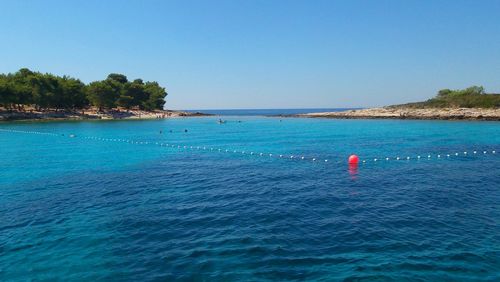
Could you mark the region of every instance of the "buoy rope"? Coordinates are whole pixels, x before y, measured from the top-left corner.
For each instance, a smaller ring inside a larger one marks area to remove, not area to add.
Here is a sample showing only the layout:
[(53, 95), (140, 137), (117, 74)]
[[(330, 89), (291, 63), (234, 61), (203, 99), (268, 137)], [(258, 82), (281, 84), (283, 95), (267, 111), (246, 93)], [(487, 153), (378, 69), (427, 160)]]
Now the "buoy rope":
[[(66, 134), (35, 131), (27, 131), (11, 129), (0, 129), (1, 132), (18, 133), (31, 134), (62, 137), (67, 137), (74, 138), (78, 137), (83, 139), (110, 142), (119, 142), (131, 144), (146, 145), (153, 145), (162, 147), (186, 150), (205, 151), (225, 153), (229, 153), (261, 157), (294, 160), (303, 160), (318, 163), (343, 163), (343, 161), (331, 161), (328, 159), (316, 157), (307, 157), (301, 154), (282, 154), (266, 153), (248, 150), (234, 150), (219, 148), (212, 146), (196, 146), (177, 143), (168, 143), (164, 141), (142, 141), (120, 138), (105, 138), (94, 136), (77, 136), (73, 134)], [(412, 160), (419, 161), (435, 159), (448, 159), (460, 157), (487, 155), (498, 155), (496, 150), (470, 150), (468, 151), (464, 151), (440, 154), (410, 155), (391, 157), (383, 157), (359, 158), (359, 164), (366, 164), (371, 163), (375, 164), (383, 162), (394, 161), (407, 162)]]
[(435, 159), (447, 159), (459, 157), (476, 156), (489, 154), (493, 155), (497, 154), (497, 150), (470, 150), (468, 151), (452, 152), (439, 154), (437, 153), (418, 155), (413, 155), (411, 156), (407, 155), (403, 157), (402, 156), (390, 157), (384, 157), (364, 158), (360, 163), (377, 163), (391, 161), (407, 161), (414, 160), (419, 161)]

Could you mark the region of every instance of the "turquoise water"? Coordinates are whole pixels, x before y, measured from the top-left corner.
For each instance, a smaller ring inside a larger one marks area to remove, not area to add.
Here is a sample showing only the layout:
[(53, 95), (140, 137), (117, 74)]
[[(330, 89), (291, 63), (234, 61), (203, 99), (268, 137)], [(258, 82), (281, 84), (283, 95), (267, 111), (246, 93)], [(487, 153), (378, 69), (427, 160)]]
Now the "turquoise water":
[[(143, 121), (0, 123), (0, 281), (59, 280), (87, 281), (92, 280), (164, 281), (175, 280), (231, 281), (302, 280), (363, 280), (492, 281), (500, 279), (500, 123), (491, 122), (292, 119), (241, 117), (225, 117), (228, 122), (220, 126), (213, 117)], [(365, 161), (356, 168), (347, 166), (346, 159), (353, 152)], [(41, 135), (33, 132), (50, 132), (56, 135)]]

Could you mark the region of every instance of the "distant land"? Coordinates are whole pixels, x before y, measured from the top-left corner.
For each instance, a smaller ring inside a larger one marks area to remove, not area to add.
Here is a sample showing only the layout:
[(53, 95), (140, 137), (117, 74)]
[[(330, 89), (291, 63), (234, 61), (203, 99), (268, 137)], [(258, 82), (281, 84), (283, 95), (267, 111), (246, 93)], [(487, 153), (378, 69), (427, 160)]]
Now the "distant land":
[(78, 79), (67, 76), (58, 76), (51, 74), (31, 71), (25, 67), (14, 73), (0, 74), (0, 121), (21, 120), (48, 120), (71, 119), (143, 119), (162, 118), (182, 116), (198, 116), (203, 114), (174, 111), (167, 111), (163, 110), (167, 94), (166, 89), (154, 81), (144, 81), (140, 78), (129, 81), (125, 75), (114, 73), (109, 74), (106, 79), (85, 84)]
[(427, 101), (388, 106), (380, 108), (374, 108), (342, 111), (340, 112), (320, 112), (292, 115), (296, 117), (353, 119), (426, 119), (449, 120), (481, 120), (500, 121), (500, 94), (490, 93), (485, 93), (484, 88), (480, 86), (473, 86), (468, 88), (460, 90), (455, 90), (445, 89), (438, 91), (437, 95)]
[(75, 78), (31, 71), (25, 67), (14, 73), (0, 74), (0, 121), (23, 120), (107, 119), (155, 119), (186, 116), (221, 115), (250, 115), (338, 118), (349, 119), (353, 118), (396, 119), (487, 120), (500, 121), (500, 94), (486, 93), (482, 86), (472, 86), (465, 89), (454, 90), (446, 89), (439, 90), (436, 96), (426, 101), (366, 109), (338, 109), (334, 108), (314, 109), (255, 109), (221, 110), (187, 111), (178, 111), (164, 110), (166, 90), (155, 81), (144, 81), (139, 78), (130, 81), (124, 74), (110, 73), (106, 79), (86, 84)]
[(304, 114), (312, 112), (334, 112), (351, 110), (356, 109), (362, 109), (360, 108), (289, 108), (285, 109), (281, 108), (279, 109), (215, 109), (193, 110), (186, 110), (186, 112), (195, 113), (201, 113), (214, 115), (227, 116), (274, 116), (291, 115)]

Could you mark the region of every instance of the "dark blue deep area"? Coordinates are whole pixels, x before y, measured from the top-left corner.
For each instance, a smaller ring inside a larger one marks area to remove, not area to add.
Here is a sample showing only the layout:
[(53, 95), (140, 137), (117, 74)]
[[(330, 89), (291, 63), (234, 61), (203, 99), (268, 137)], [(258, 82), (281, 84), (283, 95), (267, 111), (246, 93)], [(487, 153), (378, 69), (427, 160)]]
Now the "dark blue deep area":
[[(271, 280), (346, 281), (499, 281), (500, 271), (500, 123), (491, 122), (294, 119), (251, 117), (227, 117), (227, 124), (217, 124), (217, 117), (143, 121), (12, 123), (0, 123), (0, 128), (65, 134), (56, 136), (0, 131), (0, 281), (57, 280), (167, 281), (176, 280), (212, 281), (266, 281)], [(135, 140), (154, 144), (135, 144), (85, 139), (86, 136)], [(346, 158), (354, 152), (368, 163), (350, 169), (346, 164)], [(156, 142), (182, 145), (178, 148), (155, 146)], [(372, 161), (389, 157), (389, 161)], [(395, 160), (409, 156), (411, 160)]]

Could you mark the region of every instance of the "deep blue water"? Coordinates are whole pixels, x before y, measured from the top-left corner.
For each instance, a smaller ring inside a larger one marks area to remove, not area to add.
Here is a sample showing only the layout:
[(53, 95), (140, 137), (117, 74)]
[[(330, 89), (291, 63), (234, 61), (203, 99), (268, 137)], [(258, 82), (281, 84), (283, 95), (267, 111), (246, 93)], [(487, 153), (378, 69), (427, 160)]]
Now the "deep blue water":
[[(354, 280), (403, 281), (499, 281), (500, 274), (500, 124), (495, 122), (293, 119), (227, 116), (228, 123), (219, 125), (216, 117), (139, 121), (0, 123), (0, 281), (55, 280), (87, 281), (91, 280), (164, 281), (178, 280), (217, 281), (317, 280), (322, 281)], [(346, 160), (351, 153), (357, 153), (366, 163), (354, 168), (347, 167)], [(57, 135), (41, 135), (33, 132), (51, 132)], [(32, 133), (10, 132), (5, 130), (16, 130)]]
[(216, 115), (231, 116), (267, 116), (288, 115), (303, 114), (307, 113), (320, 112), (332, 112), (343, 111), (357, 108), (307, 108), (305, 109), (221, 109), (199, 110), (185, 110), (191, 112), (199, 112)]

